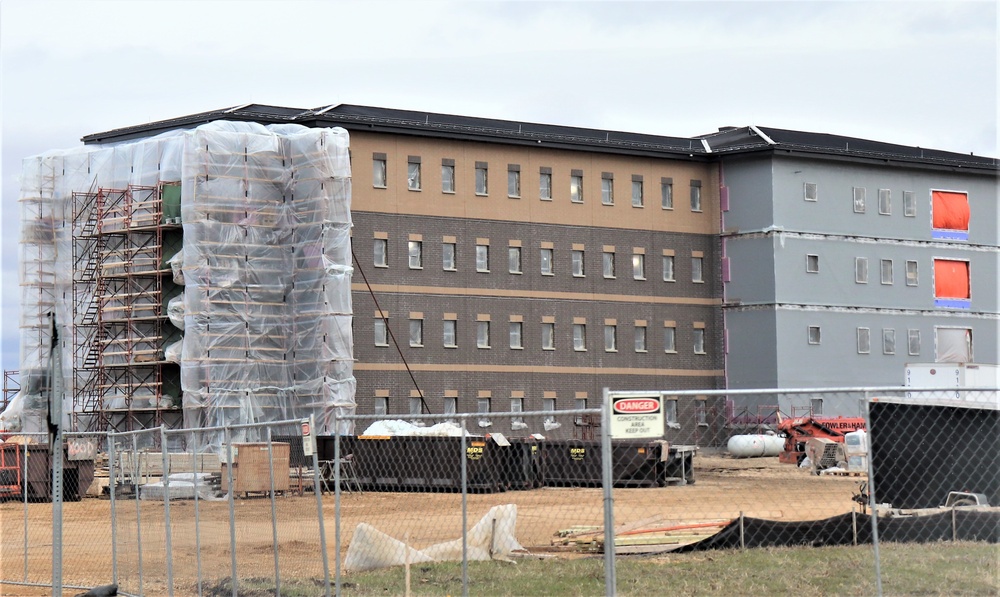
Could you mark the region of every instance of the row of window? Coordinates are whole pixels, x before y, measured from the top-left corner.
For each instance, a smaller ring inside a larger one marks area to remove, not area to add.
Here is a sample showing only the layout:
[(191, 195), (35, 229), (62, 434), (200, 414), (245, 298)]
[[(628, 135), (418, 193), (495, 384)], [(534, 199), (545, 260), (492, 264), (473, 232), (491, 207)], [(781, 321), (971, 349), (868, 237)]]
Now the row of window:
[[(477, 315), (475, 326), (475, 346), (480, 349), (492, 349), (494, 327), (489, 315)], [(446, 314), (442, 322), (442, 345), (446, 348), (459, 348), (458, 318), (453, 314)], [(510, 349), (517, 350), (524, 349), (524, 322), (520, 316), (512, 316), (507, 326), (507, 344)], [(606, 320), (603, 329), (603, 344), (605, 352), (618, 352), (621, 332), (616, 320)], [(637, 353), (648, 353), (648, 324), (640, 319), (632, 327), (632, 350)], [(410, 347), (424, 347), (424, 317), (410, 315), (408, 341)], [(574, 351), (588, 351), (587, 324), (577, 318), (572, 325), (572, 344)], [(540, 330), (541, 350), (556, 350), (556, 325), (554, 321), (542, 320)], [(677, 353), (677, 328), (674, 322), (666, 321), (663, 326), (662, 339), (664, 353)], [(389, 347), (388, 318), (376, 317), (373, 325), (375, 346)], [(705, 325), (699, 322), (693, 325), (691, 338), (693, 354), (706, 354)]]
[[(862, 354), (871, 354), (871, 329), (867, 327), (858, 327), (856, 331), (857, 345), (857, 353)], [(886, 355), (896, 355), (896, 330), (892, 328), (882, 328), (882, 353)], [(907, 329), (907, 354), (913, 356), (919, 356), (921, 348), (921, 335), (919, 329)], [(822, 337), (821, 326), (811, 324), (807, 329), (807, 343), (811, 345), (821, 345)]]
[[(412, 235), (407, 244), (407, 262), (410, 269), (424, 269), (424, 244), (422, 240), (413, 240), (419, 235)], [(373, 244), (373, 266), (385, 268), (389, 266), (387, 234), (377, 232)], [(477, 272), (487, 273), (491, 272), (490, 245), (480, 238), (475, 246), (475, 266)], [(555, 249), (543, 242), (539, 254), (540, 275), (555, 276)], [(631, 259), (631, 273), (634, 280), (645, 280), (647, 274), (645, 248), (633, 248)], [(573, 277), (587, 277), (586, 255), (584, 248), (575, 248), (570, 251), (570, 270)], [(446, 241), (441, 244), (442, 267), (443, 271), (457, 271), (457, 242)], [(519, 243), (508, 246), (507, 255), (507, 269), (510, 274), (522, 274), (522, 256), (523, 248)], [(606, 246), (602, 253), (601, 269), (604, 278), (613, 279), (617, 278), (616, 251)], [(675, 255), (673, 250), (664, 250), (661, 260), (662, 281), (675, 282)], [(691, 280), (695, 283), (704, 283), (704, 260), (702, 252), (693, 251), (691, 258)]]
[[(968, 307), (968, 302), (971, 297), (971, 283), (969, 262), (965, 260), (941, 259), (933, 259), (935, 278), (935, 297), (940, 306), (959, 307)], [(855, 257), (855, 281), (859, 284), (867, 284), (869, 280), (869, 259), (865, 257)], [(915, 287), (919, 285), (919, 268), (917, 260), (905, 260), (905, 285)], [(894, 285), (894, 263), (892, 259), (880, 259), (880, 280), (882, 285)], [(816, 254), (806, 254), (806, 273), (820, 273), (820, 257)]]
[[(407, 188), (411, 191), (420, 191), (424, 189), (422, 177), (422, 156), (407, 156)], [(441, 193), (456, 194), (456, 165), (454, 159), (443, 158), (441, 165)], [(475, 195), (488, 197), (490, 188), (489, 163), (477, 161), (475, 165)], [(383, 153), (373, 153), (373, 188), (387, 188), (387, 155)], [(507, 164), (507, 196), (511, 198), (522, 198), (521, 168), (519, 164)], [(571, 203), (584, 203), (584, 174), (582, 170), (572, 169), (568, 188)], [(646, 203), (645, 181), (643, 175), (633, 174), (630, 181), (631, 203), (632, 207), (643, 208)], [(548, 201), (553, 199), (552, 167), (539, 167), (538, 192), (539, 199)], [(615, 178), (613, 172), (602, 172), (601, 201), (603, 205), (615, 205)], [(674, 206), (673, 178), (660, 177), (660, 204), (662, 209), (672, 210)], [(701, 180), (690, 180), (690, 211), (702, 212)]]
[[(967, 240), (971, 213), (967, 193), (960, 191), (931, 190), (931, 200), (933, 237), (952, 240)], [(881, 188), (878, 192), (878, 214), (883, 215), (891, 215), (893, 210), (892, 190)], [(864, 214), (867, 210), (867, 187), (852, 187), (854, 213)], [(915, 191), (902, 191), (903, 216), (915, 218), (917, 209)], [(803, 188), (804, 201), (818, 202), (818, 187), (817, 183), (805, 182)]]
[[(663, 405), (666, 423), (676, 426), (678, 422), (678, 402), (676, 398), (665, 397)], [(390, 398), (386, 396), (375, 396), (373, 404), (375, 415), (384, 416), (390, 415)], [(444, 396), (440, 412), (446, 415), (458, 415), (458, 396)], [(494, 412), (494, 399), (490, 397), (478, 397), (476, 405), (476, 413), (485, 415)], [(423, 404), (427, 401), (418, 396), (410, 396), (408, 404), (408, 412), (412, 415), (421, 415)], [(698, 401), (695, 405), (695, 420), (698, 425), (707, 425), (707, 408), (703, 401)], [(525, 413), (525, 397), (510, 397), (509, 402), (510, 413)], [(558, 410), (556, 398), (542, 398), (541, 411), (553, 413)], [(509, 418), (513, 430), (522, 429), (527, 425), (522, 417), (513, 416)], [(583, 410), (588, 408), (587, 398), (574, 398), (573, 410)], [(479, 420), (480, 425), (486, 426), (491, 425), (490, 419), (483, 415)], [(547, 414), (544, 419), (547, 424), (555, 422), (555, 414)], [(577, 416), (575, 420), (576, 424), (582, 424), (583, 420), (582, 416)]]

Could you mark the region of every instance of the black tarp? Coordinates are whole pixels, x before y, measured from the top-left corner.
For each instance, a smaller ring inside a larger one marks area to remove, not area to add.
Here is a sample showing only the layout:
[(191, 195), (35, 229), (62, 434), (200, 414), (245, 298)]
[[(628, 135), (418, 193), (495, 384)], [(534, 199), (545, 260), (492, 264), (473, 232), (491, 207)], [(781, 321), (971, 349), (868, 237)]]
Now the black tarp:
[[(868, 544), (872, 539), (870, 515), (849, 513), (821, 520), (786, 522), (744, 517), (742, 525), (743, 546), (748, 547), (813, 546)], [(900, 542), (927, 543), (939, 541), (979, 541), (1000, 544), (1000, 512), (954, 509), (938, 513), (915, 516), (883, 516), (878, 519), (879, 542)], [(741, 548), (740, 520), (736, 519), (718, 533), (701, 541), (679, 548), (678, 552)]]

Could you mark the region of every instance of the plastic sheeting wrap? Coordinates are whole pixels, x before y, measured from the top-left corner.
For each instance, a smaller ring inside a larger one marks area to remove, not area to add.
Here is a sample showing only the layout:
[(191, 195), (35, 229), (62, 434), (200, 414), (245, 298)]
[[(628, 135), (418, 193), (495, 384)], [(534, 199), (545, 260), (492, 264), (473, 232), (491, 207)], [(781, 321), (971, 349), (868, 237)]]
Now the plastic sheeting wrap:
[[(73, 402), (74, 388), (83, 387), (94, 369), (80, 366), (86, 350), (74, 350), (73, 340), (82, 334), (80, 307), (95, 296), (78, 282), (74, 285), (74, 265), (80, 264), (79, 227), (92, 207), (80, 198), (97, 190), (180, 183), (184, 246), (167, 264), (184, 293), (168, 305), (144, 305), (184, 330), (180, 358), (182, 401), (186, 428), (315, 417), (319, 433), (353, 433), (353, 426), (347, 423), (334, 430), (333, 414), (350, 415), (355, 409), (351, 323), (350, 190), (349, 137), (344, 129), (312, 129), (300, 126), (218, 121), (186, 131), (174, 131), (140, 141), (51, 152), (24, 160), (21, 191), (21, 408), (18, 424), (26, 431), (41, 431), (47, 405), (50, 340), (49, 313), (56, 313), (62, 353), (65, 413), (82, 406)], [(112, 297), (104, 308), (136, 308), (124, 298)], [(125, 225), (109, 217), (100, 223), (108, 230)], [(105, 260), (103, 272), (115, 276), (115, 260)], [(120, 401), (101, 408), (120, 408)], [(176, 340), (176, 332), (162, 337)]]

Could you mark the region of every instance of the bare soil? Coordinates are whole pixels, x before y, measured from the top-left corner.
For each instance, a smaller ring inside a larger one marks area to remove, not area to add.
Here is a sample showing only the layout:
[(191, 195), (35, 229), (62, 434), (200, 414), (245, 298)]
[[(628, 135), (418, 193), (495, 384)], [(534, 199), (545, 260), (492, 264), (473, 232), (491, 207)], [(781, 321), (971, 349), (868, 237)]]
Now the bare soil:
[[(631, 528), (730, 519), (740, 515), (786, 521), (820, 519), (851, 511), (860, 479), (855, 477), (818, 477), (772, 458), (735, 459), (724, 456), (699, 454), (695, 460), (695, 484), (657, 488), (617, 488), (613, 491), (616, 524)], [(232, 571), (231, 536), (236, 535), (237, 574), (242, 578), (274, 576), (275, 553), (271, 546), (277, 536), (279, 565), (282, 577), (322, 577), (318, 504), (313, 493), (276, 498), (272, 525), (272, 501), (262, 497), (237, 499), (232, 516), (236, 526), (231, 527), (228, 501), (170, 501), (172, 563), (174, 587), (191, 587), (200, 574), (205, 581), (228, 577)], [(339, 507), (341, 519), (341, 555), (345, 554), (354, 530), (361, 521), (419, 548), (460, 537), (462, 525), (460, 493), (343, 493)], [(601, 488), (542, 488), (537, 490), (468, 495), (467, 526), (472, 527), (493, 505), (517, 504), (516, 539), (529, 550), (552, 552), (553, 537), (562, 529), (603, 524), (603, 496)], [(52, 592), (3, 581), (51, 582), (52, 505), (41, 503), (27, 505), (27, 541), (25, 536), (25, 506), (16, 500), (0, 504), (0, 595), (46, 595)], [(134, 592), (138, 586), (138, 561), (142, 550), (144, 592), (149, 595), (166, 594), (166, 557), (165, 508), (162, 502), (119, 500), (116, 505), (118, 575)], [(112, 575), (112, 527), (110, 499), (87, 498), (80, 502), (64, 504), (64, 585), (94, 586), (110, 582)], [(336, 564), (336, 506), (333, 494), (322, 495), (323, 520), (331, 572)], [(24, 547), (27, 542), (27, 564), (25, 568)], [(68, 596), (81, 591), (66, 590)]]

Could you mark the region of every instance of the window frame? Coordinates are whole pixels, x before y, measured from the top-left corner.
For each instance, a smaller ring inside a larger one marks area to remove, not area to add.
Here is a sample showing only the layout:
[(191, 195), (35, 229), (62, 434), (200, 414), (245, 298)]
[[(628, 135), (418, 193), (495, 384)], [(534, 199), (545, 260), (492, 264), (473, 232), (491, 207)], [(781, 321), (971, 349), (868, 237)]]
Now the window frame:
[(508, 272), (511, 274), (523, 274), (522, 263), (522, 247), (510, 245), (512, 246), (508, 246)]
[(642, 175), (632, 175), (631, 196), (631, 203), (633, 208), (644, 208), (644, 183)]
[(690, 187), (691, 196), (690, 197), (690, 202), (691, 212), (698, 213), (703, 212), (701, 185), (701, 180), (692, 180)]
[(389, 397), (385, 396), (375, 396), (373, 402), (373, 414), (377, 416), (385, 416), (389, 414)]
[(478, 349), (487, 349), (491, 348), (490, 329), (490, 320), (478, 320), (476, 327), (476, 345)]
[(859, 284), (868, 284), (869, 278), (869, 265), (867, 257), (855, 257), (855, 282)]
[(663, 282), (676, 282), (675, 269), (675, 255), (662, 255)]
[(601, 204), (607, 206), (614, 206), (614, 178), (612, 173), (604, 172), (606, 173), (602, 173), (602, 191)]
[(508, 164), (507, 188), (507, 194), (508, 198), (521, 198), (520, 166), (515, 164)]
[(454, 160), (443, 159), (441, 167), (441, 178), (442, 182), (441, 191), (445, 194), (456, 194), (456, 172)]
[(542, 322), (541, 327), (541, 342), (542, 350), (549, 351), (556, 350), (555, 333), (555, 322)]
[(585, 278), (585, 254), (584, 250), (576, 249), (571, 249), (571, 272), (573, 277), (581, 278)]
[(919, 270), (918, 261), (914, 260), (905, 260), (905, 286), (915, 287), (919, 285)]
[(508, 328), (508, 336), (509, 348), (513, 350), (524, 350), (523, 335), (523, 322), (519, 321), (510, 321)]
[[(446, 319), (442, 321), (442, 342), (444, 348), (458, 348), (457, 337), (458, 332), (457, 327), (457, 320), (451, 319)], [(450, 344), (448, 339), (449, 329), (450, 327), (451, 340)]]
[(488, 177), (488, 163), (484, 162), (475, 162), (475, 196), (488, 196)]
[(373, 171), (372, 180), (372, 184), (373, 188), (386, 189), (388, 180), (387, 175), (387, 158), (386, 154), (376, 153), (373, 154), (372, 167)]
[(540, 275), (545, 276), (554, 276), (554, 249), (542, 247), (540, 250)]
[(663, 336), (664, 340), (664, 353), (673, 354), (677, 354), (677, 344), (676, 340), (677, 336), (677, 330), (676, 325), (669, 326), (664, 326), (664, 332)]
[(920, 329), (910, 328), (907, 332), (907, 340), (908, 356), (919, 356), (921, 351), (921, 338)]
[(570, 178), (570, 197), (571, 203), (582, 204), (584, 201), (583, 174), (581, 170), (572, 170)]
[(819, 273), (819, 254), (806, 254), (806, 273)]
[[(457, 243), (453, 242), (442, 242), (442, 267), (443, 271), (457, 271)], [(448, 261), (450, 255), (450, 268)]]
[(697, 355), (707, 355), (707, 348), (706, 344), (707, 340), (705, 330), (705, 328), (694, 328), (693, 331), (693, 342), (692, 340), (693, 353)]
[(422, 252), (422, 241), (416, 240), (408, 240), (407, 243), (408, 268), (412, 270), (419, 270), (423, 269)]
[(821, 326), (817, 325), (808, 325), (807, 328), (807, 344), (812, 345), (821, 345)]
[(543, 201), (553, 201), (552, 190), (552, 175), (551, 168), (544, 167), (540, 167), (539, 176), (539, 199)]
[(408, 415), (418, 415), (422, 414), (422, 402), (421, 397), (417, 396), (410, 396), (408, 403)]
[(639, 353), (648, 353), (648, 341), (647, 326), (641, 325), (636, 325), (634, 328), (634, 352)]
[(880, 259), (880, 280), (882, 285), (894, 285), (893, 259)]
[(489, 245), (477, 243), (476, 246), (476, 269), (477, 273), (490, 273), (489, 258)]
[[(389, 264), (388, 263), (388, 239), (382, 238), (375, 238), (373, 241), (373, 266), (379, 268), (388, 268)], [(379, 256), (378, 247), (382, 246), (381, 258), (382, 256), (381, 264), (379, 261)]]
[(573, 338), (573, 350), (576, 352), (587, 352), (586, 323), (574, 323), (572, 328)]
[(611, 251), (602, 251), (602, 274), (604, 279), (616, 279), (615, 270), (615, 252)]
[(878, 207), (880, 215), (891, 215), (892, 211), (891, 196), (891, 189), (886, 189), (880, 188), (878, 198)]
[(692, 283), (700, 284), (705, 283), (704, 274), (704, 257), (692, 257)]
[(611, 353), (618, 352), (617, 341), (617, 324), (605, 324), (604, 329), (604, 351)]
[(381, 317), (375, 317), (373, 320), (373, 334), (374, 346), (379, 347), (389, 347), (389, 335), (387, 318)]
[(421, 318), (409, 318), (409, 336), (408, 338), (410, 347), (424, 347), (424, 332), (423, 328), (424, 320)]
[(903, 213), (904, 217), (916, 217), (916, 193), (913, 191), (903, 191)]
[(854, 213), (863, 214), (866, 212), (866, 187), (855, 187), (852, 187), (853, 207)]
[(813, 202), (818, 202), (818, 184), (813, 182), (803, 182), (803, 197), (804, 201)]
[(415, 156), (409, 156), (407, 163), (407, 190), (418, 192), (422, 190), (421, 179), (421, 161), (419, 157)]
[(896, 348), (895, 329), (893, 328), (883, 328), (883, 355), (895, 355)]
[(870, 327), (860, 326), (856, 328), (856, 346), (858, 354), (871, 354), (871, 332)]
[(674, 210), (673, 183), (672, 178), (663, 177), (665, 178), (661, 178), (661, 210)]
[(632, 267), (633, 279), (636, 280), (642, 281), (646, 280), (645, 269), (645, 253), (632, 253)]

